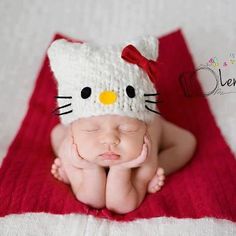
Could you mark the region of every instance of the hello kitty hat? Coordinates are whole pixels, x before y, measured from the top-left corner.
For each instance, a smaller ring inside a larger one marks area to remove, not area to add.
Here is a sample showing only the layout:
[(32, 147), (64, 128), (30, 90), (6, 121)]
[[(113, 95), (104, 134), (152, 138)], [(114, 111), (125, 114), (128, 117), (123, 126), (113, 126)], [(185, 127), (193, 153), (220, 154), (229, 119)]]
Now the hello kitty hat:
[(66, 125), (77, 119), (94, 116), (110, 114), (120, 115), (138, 119), (148, 123), (152, 121), (155, 115), (160, 114), (156, 105), (158, 103), (157, 98), (158, 94), (154, 85), (158, 69), (156, 60), (158, 51), (158, 41), (156, 37), (152, 36), (147, 36), (135, 41), (117, 46), (108, 46), (100, 47), (87, 43), (81, 43), (69, 42), (64, 39), (60, 39), (53, 42), (48, 49), (48, 55), (50, 62), (50, 66), (57, 81), (58, 89), (58, 94), (57, 98), (59, 107), (54, 112), (60, 116), (62, 123)]

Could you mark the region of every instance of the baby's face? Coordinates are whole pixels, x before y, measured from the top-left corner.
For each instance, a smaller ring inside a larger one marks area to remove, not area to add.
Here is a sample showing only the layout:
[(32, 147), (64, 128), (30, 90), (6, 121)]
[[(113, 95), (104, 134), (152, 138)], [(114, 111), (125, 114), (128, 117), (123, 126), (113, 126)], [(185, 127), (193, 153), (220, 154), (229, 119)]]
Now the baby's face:
[[(146, 124), (142, 121), (135, 119), (123, 116), (115, 115), (105, 115), (101, 116), (97, 116), (86, 118), (82, 118), (72, 123), (72, 130), (74, 138), (74, 142), (77, 144), (77, 148), (79, 153), (81, 157), (97, 164), (105, 167), (135, 159), (141, 154), (142, 149), (144, 141), (144, 136), (146, 132)], [(108, 152), (112, 152), (117, 155), (101, 155)]]

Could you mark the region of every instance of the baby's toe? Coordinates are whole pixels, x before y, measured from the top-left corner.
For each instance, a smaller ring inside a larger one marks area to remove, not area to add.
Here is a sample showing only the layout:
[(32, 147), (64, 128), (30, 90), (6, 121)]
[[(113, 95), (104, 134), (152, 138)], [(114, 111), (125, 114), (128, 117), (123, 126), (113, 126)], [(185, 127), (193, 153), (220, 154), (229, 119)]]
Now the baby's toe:
[(159, 176), (164, 175), (164, 169), (160, 167), (157, 169), (157, 175), (161, 175)]
[(165, 177), (164, 175), (160, 175), (162, 176), (158, 176), (158, 179), (162, 181), (164, 181)]
[(152, 187), (151, 192), (154, 193), (155, 193), (159, 190), (160, 190), (161, 187), (158, 185), (154, 185), (156, 186)]
[(147, 192), (151, 193), (155, 193), (156, 192), (155, 187), (153, 187), (147, 190), (149, 191)]
[(154, 188), (156, 191), (160, 190), (161, 186), (160, 185), (156, 185)]
[(58, 168), (54, 163), (51, 168), (53, 169), (51, 170), (56, 170)]
[(59, 158), (56, 158), (54, 162), (54, 164), (58, 166), (59, 168), (61, 166), (61, 162)]
[(61, 180), (61, 179), (60, 175), (56, 174), (55, 177), (56, 178), (59, 180)]

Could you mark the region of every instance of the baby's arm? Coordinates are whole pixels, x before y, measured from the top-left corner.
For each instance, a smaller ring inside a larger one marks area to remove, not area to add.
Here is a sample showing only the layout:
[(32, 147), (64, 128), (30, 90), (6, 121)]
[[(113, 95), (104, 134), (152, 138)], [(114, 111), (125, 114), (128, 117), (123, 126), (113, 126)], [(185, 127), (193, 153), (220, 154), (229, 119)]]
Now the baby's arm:
[(127, 213), (137, 208), (145, 197), (148, 180), (147, 179), (142, 181), (136, 181), (136, 179), (132, 178), (132, 168), (138, 167), (145, 162), (148, 152), (148, 141), (145, 136), (145, 143), (143, 146), (142, 152), (138, 158), (134, 160), (129, 162), (111, 166), (107, 177), (106, 192), (106, 206), (108, 209), (118, 213), (123, 214)]
[(62, 161), (65, 170), (67, 175), (73, 191), (75, 195), (78, 200), (95, 208), (100, 208), (105, 207), (105, 196), (106, 176), (105, 169), (93, 163), (87, 161), (81, 157), (79, 155), (75, 144), (73, 144), (73, 140), (69, 135), (64, 142), (62, 147), (63, 153), (61, 153)]
[(101, 208), (105, 207), (105, 195), (106, 189), (105, 191), (106, 181), (106, 174), (104, 168), (98, 166), (97, 168), (91, 169), (86, 169), (86, 168), (82, 170), (82, 180), (80, 186), (76, 186), (74, 187), (77, 199), (84, 203), (89, 205), (95, 208)]
[(192, 157), (196, 148), (196, 143), (197, 145), (196, 139), (192, 133), (165, 120), (161, 118), (161, 125), (162, 129), (161, 133), (159, 151), (158, 158), (159, 164), (164, 170), (166, 175), (170, 174), (184, 166)]

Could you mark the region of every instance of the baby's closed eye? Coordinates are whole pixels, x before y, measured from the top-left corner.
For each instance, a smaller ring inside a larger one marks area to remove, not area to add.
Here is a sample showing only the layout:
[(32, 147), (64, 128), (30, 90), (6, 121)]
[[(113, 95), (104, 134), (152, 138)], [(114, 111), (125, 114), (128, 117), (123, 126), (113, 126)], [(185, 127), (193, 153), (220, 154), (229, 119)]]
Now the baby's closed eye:
[(121, 131), (128, 132), (134, 132), (138, 131), (139, 127), (132, 125), (120, 125), (119, 128)]
[(99, 127), (95, 126), (88, 126), (90, 127), (85, 127), (81, 128), (82, 131), (91, 132), (98, 131), (99, 129)]

